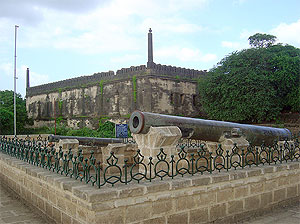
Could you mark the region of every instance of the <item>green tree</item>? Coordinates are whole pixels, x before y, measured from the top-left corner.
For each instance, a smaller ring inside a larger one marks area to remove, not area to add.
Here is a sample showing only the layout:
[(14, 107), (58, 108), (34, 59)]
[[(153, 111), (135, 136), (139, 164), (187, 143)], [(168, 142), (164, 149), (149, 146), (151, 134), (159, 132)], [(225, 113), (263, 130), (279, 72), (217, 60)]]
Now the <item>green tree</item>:
[(220, 61), (217, 66), (210, 71), (207, 79), (203, 80), (199, 83), (199, 89), (203, 107), (206, 113), (213, 119), (246, 122), (253, 122), (276, 119), (281, 111), (285, 110), (300, 111), (300, 89), (299, 85), (300, 63), (300, 49), (290, 46), (275, 45), (264, 48), (253, 48), (234, 52)]
[(276, 37), (276, 36), (271, 35), (267, 34), (263, 34), (257, 33), (256, 34), (249, 37), (248, 39), (251, 46), (256, 48), (269, 47), (274, 44), (277, 38)]
[[(3, 91), (0, 91), (0, 134), (13, 134), (13, 124), (14, 102), (14, 92), (12, 91), (7, 90)], [(17, 134), (22, 134), (25, 130), (25, 126), (30, 122), (27, 116), (26, 107), (26, 101), (22, 98), (20, 94), (16, 94), (16, 112), (17, 118), (16, 116), (17, 124)]]
[[(13, 113), (4, 108), (1, 107), (1, 105), (0, 106), (0, 134), (9, 134), (13, 133)], [(1, 103), (1, 100), (0, 102)]]

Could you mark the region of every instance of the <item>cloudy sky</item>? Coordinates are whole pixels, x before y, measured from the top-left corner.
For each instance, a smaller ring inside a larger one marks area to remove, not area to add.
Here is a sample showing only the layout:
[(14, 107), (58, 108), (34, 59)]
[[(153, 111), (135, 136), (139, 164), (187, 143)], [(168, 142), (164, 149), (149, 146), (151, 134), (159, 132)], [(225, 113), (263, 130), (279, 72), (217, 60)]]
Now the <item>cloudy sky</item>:
[(14, 38), (14, 25), (20, 25), (17, 34), (17, 92), (25, 96), (25, 81), (26, 67), (30, 68), (31, 86), (104, 71), (115, 70), (134, 65), (147, 64), (147, 34), (149, 27), (153, 29), (154, 47), (154, 62), (163, 64), (204, 70), (208, 70), (224, 57), (234, 51), (248, 47), (248, 37), (258, 32), (272, 34), (278, 37), (278, 42), (285, 43), (300, 47), (300, 0), (295, 0), (0, 0), (0, 90), (8, 89), (13, 90)]

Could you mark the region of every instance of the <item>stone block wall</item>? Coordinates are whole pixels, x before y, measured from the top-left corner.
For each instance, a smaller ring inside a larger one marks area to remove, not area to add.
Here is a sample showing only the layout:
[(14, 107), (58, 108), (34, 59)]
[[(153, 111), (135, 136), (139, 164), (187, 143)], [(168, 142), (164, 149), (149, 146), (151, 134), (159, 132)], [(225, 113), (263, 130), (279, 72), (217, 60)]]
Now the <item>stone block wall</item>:
[(121, 186), (97, 188), (84, 184), (80, 182), (25, 163), (19, 160), (0, 153), (0, 181), (14, 191), (22, 198), (58, 223), (144, 223), (205, 223), (209, 222), (222, 223), (231, 223), (258, 215), (277, 207), (300, 202), (300, 162), (295, 162), (259, 167), (250, 168), (222, 173), (204, 174), (149, 183), (132, 184)]
[(151, 67), (151, 72), (154, 74), (161, 75), (176, 76), (180, 78), (193, 79), (197, 79), (198, 77), (206, 75), (206, 70), (199, 70), (183, 68), (174, 66), (157, 64), (153, 64)]
[(54, 118), (63, 118), (63, 121), (70, 127), (77, 128), (82, 127), (97, 128), (99, 123), (99, 118), (104, 117), (128, 119), (129, 115), (135, 110), (140, 110), (149, 112), (171, 114), (176, 115), (195, 116), (199, 115), (200, 106), (197, 102), (198, 93), (196, 81), (175, 78), (150, 74), (136, 76), (136, 81), (131, 77), (127, 77), (123, 74), (119, 75), (125, 77), (119, 80), (106, 80), (101, 86), (99, 82), (87, 86), (68, 89), (64, 89), (57, 91), (27, 96), (26, 103), (27, 112), (28, 116), (34, 120), (34, 127), (40, 127), (44, 125), (54, 126)]

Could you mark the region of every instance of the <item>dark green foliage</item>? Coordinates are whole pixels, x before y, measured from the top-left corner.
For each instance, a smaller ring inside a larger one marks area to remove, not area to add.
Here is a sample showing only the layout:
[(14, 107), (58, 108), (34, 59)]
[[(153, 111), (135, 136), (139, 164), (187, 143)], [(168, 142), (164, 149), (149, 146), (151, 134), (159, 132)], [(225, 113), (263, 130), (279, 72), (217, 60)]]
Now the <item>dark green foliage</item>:
[[(13, 134), (13, 129), (14, 121), (13, 123), (14, 105), (14, 92), (12, 91), (7, 90), (3, 91), (0, 91), (0, 134)], [(20, 94), (16, 94), (16, 103), (17, 119), (16, 117), (17, 123), (17, 134), (22, 134), (25, 130), (25, 126), (30, 123), (30, 121), (27, 116), (26, 109), (26, 101), (22, 98)]]
[(5, 108), (0, 108), (0, 134), (9, 134), (13, 133), (14, 123), (14, 116), (13, 112), (10, 111)]
[(266, 120), (274, 120), (283, 110), (300, 111), (300, 89), (299, 85), (300, 65), (300, 49), (290, 46), (275, 45), (265, 48), (253, 48), (234, 52), (223, 59), (218, 63), (218, 67), (213, 68), (209, 73), (208, 79), (199, 80), (199, 90), (203, 106), (206, 112), (211, 118), (219, 120), (254, 122)]
[(95, 137), (99, 137), (98, 132), (95, 130), (89, 129), (91, 128), (84, 127), (83, 128), (77, 129), (68, 129), (66, 134), (64, 135), (69, 136), (78, 136)]
[[(56, 135), (62, 135), (67, 136), (67, 133), (71, 130), (73, 129), (69, 128), (62, 124), (58, 123), (56, 127)], [(55, 134), (55, 129), (53, 126), (52, 129), (51, 127), (47, 133), (51, 134)]]
[(248, 40), (249, 40), (249, 44), (253, 47), (260, 48), (265, 47), (269, 47), (274, 44), (277, 38), (276, 37), (276, 36), (271, 35), (267, 34), (263, 34), (257, 33), (256, 34), (249, 37)]
[(99, 137), (108, 138), (114, 138), (115, 136), (115, 124), (109, 121), (104, 122), (103, 124), (99, 124), (99, 127), (97, 131), (99, 135)]
[[(115, 136), (115, 124), (109, 121), (105, 121), (104, 123), (99, 122), (99, 126), (98, 130), (95, 130), (85, 127), (78, 129), (73, 129), (66, 126), (60, 123), (58, 123), (56, 129), (56, 133), (57, 135), (70, 136), (84, 136), (89, 137), (110, 138), (114, 138)], [(44, 128), (32, 129), (27, 129), (28, 133), (49, 134), (54, 134), (55, 132), (55, 128), (53, 127), (50, 128), (46, 127), (42, 127)]]

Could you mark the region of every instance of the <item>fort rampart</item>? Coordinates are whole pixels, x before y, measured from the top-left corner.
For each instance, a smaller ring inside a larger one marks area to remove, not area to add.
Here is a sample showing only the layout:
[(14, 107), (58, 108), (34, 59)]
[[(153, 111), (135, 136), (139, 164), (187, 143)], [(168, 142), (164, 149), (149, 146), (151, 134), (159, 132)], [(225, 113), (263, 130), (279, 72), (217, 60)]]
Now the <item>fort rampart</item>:
[(129, 68), (123, 68), (119, 70), (115, 73), (114, 71), (95, 73), (89, 76), (84, 76), (63, 80), (55, 82), (27, 88), (26, 96), (30, 96), (52, 92), (59, 91), (59, 89), (72, 88), (81, 87), (88, 84), (99, 83), (102, 79), (107, 81), (112, 80), (118, 80), (134, 76), (134, 75), (149, 74), (154, 74), (159, 76), (161, 75), (189, 79), (196, 79), (200, 76), (206, 75), (206, 71), (201, 71), (192, 69), (188, 69), (179, 67), (163, 65), (159, 64), (153, 64), (152, 68), (148, 68), (144, 65), (136, 66), (132, 66)]
[(74, 128), (86, 126), (92, 128), (97, 128), (100, 117), (113, 117), (126, 119), (134, 110), (141, 110), (151, 112), (190, 116), (199, 116), (200, 106), (198, 102), (198, 91), (197, 78), (206, 72), (168, 66), (154, 65), (154, 68), (147, 68), (144, 65), (118, 70), (116, 75), (112, 72), (94, 74), (94, 75), (65, 80), (34, 87), (27, 88), (27, 96), (26, 103), (28, 116), (34, 120), (34, 127), (37, 127), (54, 124), (54, 118), (60, 118), (69, 126)]

